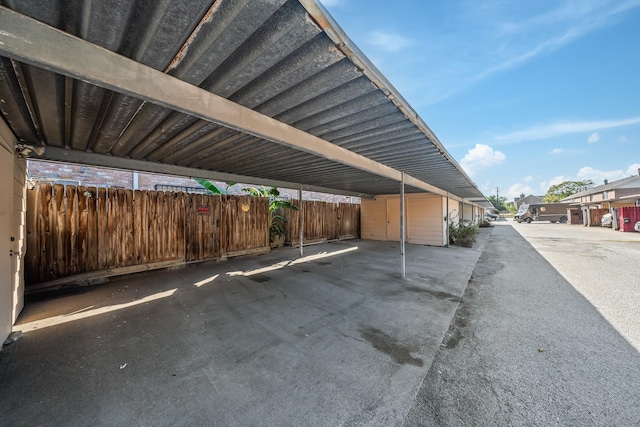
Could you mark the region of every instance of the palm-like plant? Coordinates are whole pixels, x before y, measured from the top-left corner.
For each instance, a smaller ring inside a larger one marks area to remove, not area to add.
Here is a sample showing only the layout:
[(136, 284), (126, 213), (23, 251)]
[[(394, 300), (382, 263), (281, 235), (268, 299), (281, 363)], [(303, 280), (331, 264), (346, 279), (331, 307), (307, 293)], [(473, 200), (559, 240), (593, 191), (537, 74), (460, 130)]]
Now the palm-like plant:
[(218, 194), (220, 195), (224, 194), (228, 194), (229, 190), (229, 188), (236, 184), (235, 182), (230, 182), (226, 183), (226, 188), (224, 189), (220, 189), (208, 180), (204, 179), (196, 178), (194, 178), (195, 181), (202, 186), (214, 194)]
[(269, 227), (271, 238), (275, 237), (280, 237), (284, 235), (284, 224), (287, 220), (283, 216), (277, 213), (279, 209), (287, 209), (298, 210), (298, 207), (294, 205), (291, 201), (279, 199), (280, 193), (276, 187), (267, 188), (261, 185), (259, 188), (249, 187), (243, 188), (242, 191), (257, 197), (268, 197), (270, 202), (269, 207), (270, 214), (269, 221)]

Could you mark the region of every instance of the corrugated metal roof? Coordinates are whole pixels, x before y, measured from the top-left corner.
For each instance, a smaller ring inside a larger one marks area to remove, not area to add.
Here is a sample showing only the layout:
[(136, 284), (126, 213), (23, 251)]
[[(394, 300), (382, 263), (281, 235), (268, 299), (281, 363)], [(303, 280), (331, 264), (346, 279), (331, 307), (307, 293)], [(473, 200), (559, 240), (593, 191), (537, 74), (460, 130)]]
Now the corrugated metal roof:
[[(157, 1), (153, 7), (142, 1), (105, 0), (98, 2), (1, 0), (6, 7), (174, 77), (397, 170), (460, 197), (483, 203), (484, 196), (403, 98), (353, 44), (323, 9), (311, 0), (227, 0)], [(398, 182), (363, 170), (205, 120), (122, 93), (22, 62), (6, 55), (0, 60), (0, 111), (19, 140), (80, 152), (109, 155), (115, 163), (120, 158), (131, 159), (335, 189), (348, 192), (371, 194), (398, 193)]]

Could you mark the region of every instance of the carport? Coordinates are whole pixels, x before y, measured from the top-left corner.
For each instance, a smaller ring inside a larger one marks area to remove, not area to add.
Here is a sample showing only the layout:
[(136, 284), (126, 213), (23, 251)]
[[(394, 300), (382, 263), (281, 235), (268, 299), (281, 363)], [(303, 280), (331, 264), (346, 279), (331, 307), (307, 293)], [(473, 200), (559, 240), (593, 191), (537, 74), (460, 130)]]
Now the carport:
[[(139, 2), (67, 2), (60, 0), (42, 4), (18, 0), (0, 8), (0, 108), (3, 116), (0, 125), (3, 146), (14, 147), (15, 153), (2, 151), (15, 182), (15, 191), (3, 195), (0, 204), (13, 207), (12, 229), (2, 229), (3, 249), (8, 241), (17, 274), (1, 278), (2, 300), (14, 301), (13, 308), (2, 307), (2, 338), (20, 310), (20, 256), (24, 256), (24, 187), (23, 157), (40, 154), (42, 159), (228, 181), (243, 182), (359, 196), (369, 198), (379, 194), (432, 193), (476, 209), (490, 207), (484, 196), (407, 102), (356, 47), (322, 7), (313, 0), (202, 0), (187, 2), (162, 2), (152, 9)], [(404, 252), (401, 248), (402, 269), (404, 273)], [(399, 223), (404, 221), (402, 202)]]

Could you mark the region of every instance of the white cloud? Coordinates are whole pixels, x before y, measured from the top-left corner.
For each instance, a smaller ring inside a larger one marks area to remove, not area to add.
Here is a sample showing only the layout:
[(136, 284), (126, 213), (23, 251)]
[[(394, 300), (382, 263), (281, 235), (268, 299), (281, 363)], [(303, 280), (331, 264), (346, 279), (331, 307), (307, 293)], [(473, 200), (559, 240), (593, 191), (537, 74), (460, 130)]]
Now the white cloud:
[(378, 48), (387, 52), (397, 52), (413, 44), (413, 41), (399, 34), (380, 30), (370, 32), (368, 41), (366, 42)]
[(477, 144), (474, 148), (470, 149), (461, 161), (461, 165), (469, 175), (473, 175), (482, 170), (487, 169), (500, 164), (506, 159), (506, 155), (500, 151), (496, 151), (488, 145), (482, 144)]
[(627, 143), (629, 140), (626, 135), (622, 135), (624, 136), (620, 136), (620, 138), (618, 140), (619, 143)]
[(630, 165), (627, 170), (626, 172), (627, 176), (635, 175), (639, 174), (640, 167), (640, 163), (635, 163), (631, 165)]
[(600, 135), (598, 132), (594, 132), (596, 133), (591, 134), (588, 139), (587, 142), (591, 144), (596, 143), (600, 140)]
[(508, 201), (513, 201), (516, 197), (520, 197), (522, 193), (526, 196), (531, 195), (536, 195), (532, 187), (518, 183), (513, 185), (506, 191), (505, 195)]
[(564, 152), (565, 150), (560, 148), (557, 148), (553, 149), (550, 153), (554, 155), (560, 154)]
[(632, 118), (613, 120), (590, 121), (574, 122), (566, 122), (551, 124), (546, 124), (512, 132), (494, 137), (494, 140), (506, 143), (514, 143), (526, 141), (545, 139), (570, 134), (592, 132), (599, 130), (627, 126), (636, 124), (640, 124), (640, 117), (632, 117)]
[(572, 180), (572, 179), (573, 178), (564, 176), (560, 175), (562, 176), (556, 176), (552, 178), (548, 181), (544, 180), (539, 183), (538, 191), (538, 195), (542, 195), (546, 194), (548, 190), (552, 185), (556, 185), (562, 183), (562, 182)]
[(530, 175), (523, 178), (524, 183), (525, 182), (532, 182), (534, 181), (534, 177)]
[(634, 175), (638, 175), (638, 168), (640, 168), (640, 163), (634, 163), (625, 170), (619, 169), (607, 171), (601, 170), (588, 166), (581, 168), (576, 175), (579, 180), (584, 180), (591, 179), (598, 185), (602, 183), (605, 179), (611, 181), (622, 179)]
[(545, 194), (548, 187), (559, 184), (566, 181), (570, 180), (570, 178), (569, 177), (561, 176), (554, 176), (549, 182), (547, 187), (545, 190)]

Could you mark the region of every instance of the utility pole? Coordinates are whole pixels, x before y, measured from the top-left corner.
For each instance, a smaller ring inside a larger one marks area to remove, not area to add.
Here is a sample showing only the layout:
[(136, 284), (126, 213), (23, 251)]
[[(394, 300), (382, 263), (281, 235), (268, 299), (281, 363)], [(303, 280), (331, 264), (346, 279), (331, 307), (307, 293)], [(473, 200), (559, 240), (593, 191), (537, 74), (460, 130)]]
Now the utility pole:
[(500, 203), (499, 202), (499, 189), (500, 188), (496, 187), (496, 202)]

